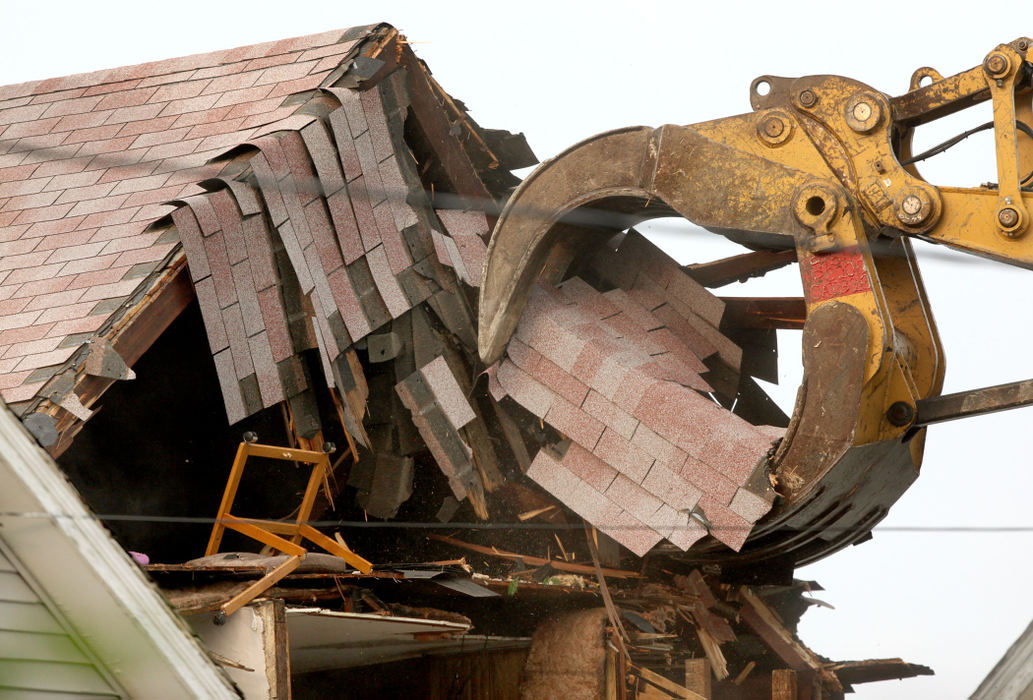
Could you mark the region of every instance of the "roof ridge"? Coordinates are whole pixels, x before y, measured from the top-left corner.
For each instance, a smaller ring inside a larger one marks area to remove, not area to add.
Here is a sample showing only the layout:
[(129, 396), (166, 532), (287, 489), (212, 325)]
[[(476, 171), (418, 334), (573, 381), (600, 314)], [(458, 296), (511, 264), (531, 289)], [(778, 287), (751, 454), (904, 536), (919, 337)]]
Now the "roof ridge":
[[(286, 54), (303, 48), (312, 49), (360, 38), (387, 24), (380, 23), (354, 27), (329, 30), (324, 32), (244, 45), (207, 52), (178, 56), (135, 64), (106, 68), (93, 71), (5, 85), (0, 85), (0, 102), (19, 98), (80, 88), (95, 87), (138, 79), (155, 78), (180, 72), (195, 71), (238, 62)], [(191, 76), (185, 75), (182, 80), (188, 80)]]

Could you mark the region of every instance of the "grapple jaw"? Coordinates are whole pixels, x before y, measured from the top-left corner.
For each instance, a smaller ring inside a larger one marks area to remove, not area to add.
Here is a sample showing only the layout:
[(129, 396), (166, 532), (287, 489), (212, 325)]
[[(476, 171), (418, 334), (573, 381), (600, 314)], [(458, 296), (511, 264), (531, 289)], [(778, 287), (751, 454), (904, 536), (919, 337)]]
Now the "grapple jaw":
[[(909, 247), (899, 242), (895, 260), (874, 256), (867, 243), (868, 228), (852, 198), (830, 172), (817, 149), (805, 143), (781, 151), (763, 139), (765, 112), (693, 126), (634, 127), (596, 135), (542, 164), (512, 195), (496, 226), (489, 248), (480, 292), (478, 345), (482, 360), (490, 366), (503, 358), (538, 280), (558, 285), (578, 258), (598, 248), (614, 234), (647, 219), (675, 215), (755, 249), (797, 249), (806, 300), (804, 378), (790, 427), (768, 466), (767, 477), (779, 494), (774, 506), (734, 558), (743, 565), (776, 559), (799, 563), (816, 559), (865, 537), (916, 477), (924, 434), (885, 421), (884, 407), (894, 400), (914, 401), (917, 394), (938, 392), (943, 367), (935, 362), (916, 383), (893, 350), (897, 339), (925, 332), (913, 346), (939, 348)], [(729, 559), (731, 550), (708, 537), (679, 557), (692, 560)], [(857, 276), (847, 287), (830, 282), (829, 272), (842, 268)], [(896, 286), (889, 294), (878, 288), (879, 273), (894, 278)], [(804, 132), (794, 120), (791, 127), (798, 136)], [(907, 299), (923, 299), (922, 305), (907, 304)], [(657, 551), (674, 552), (674, 547), (661, 545)]]

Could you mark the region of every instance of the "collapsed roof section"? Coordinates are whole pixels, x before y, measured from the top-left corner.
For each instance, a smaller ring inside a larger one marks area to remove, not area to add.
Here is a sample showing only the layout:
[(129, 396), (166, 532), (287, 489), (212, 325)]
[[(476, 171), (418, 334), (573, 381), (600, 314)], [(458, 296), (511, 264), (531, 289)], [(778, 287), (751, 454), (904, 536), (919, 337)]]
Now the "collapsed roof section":
[[(437, 84), (392, 27), (380, 25), (2, 89), (6, 173), (5, 234), (0, 325), (4, 330), (0, 387), (45, 444), (58, 455), (92, 412), (89, 407), (112, 382), (133, 376), (128, 368), (197, 293), (230, 424), (286, 400), (297, 436), (310, 439), (322, 429), (317, 393), (336, 388), (336, 412), (352, 438), (397, 465), (428, 445), (460, 500), (472, 493), (477, 513), (486, 518), (483, 491), (502, 480), (486, 425), (467, 401), (476, 367), (474, 320), (466, 286), (478, 284), (494, 204), (516, 181), (506, 169), (536, 162), (522, 137), (479, 128)], [(351, 476), (368, 500), (376, 501), (383, 486), (396, 495), (385, 504), (367, 503), (373, 514), (391, 515), (405, 486), (356, 469)], [(420, 401), (416, 428), (393, 385), (406, 401)], [(372, 399), (366, 375), (372, 363), (376, 377)], [(310, 368), (306, 356), (312, 350), (320, 361)], [(369, 352), (365, 368), (356, 351)]]
[(464, 498), (479, 518), (489, 518), (488, 493), (526, 472), (553, 496), (641, 556), (664, 538), (683, 551), (707, 533), (736, 551), (772, 503), (764, 457), (779, 432), (756, 428), (704, 395), (738, 401), (742, 350), (719, 331), (725, 307), (644, 238), (632, 233), (617, 254), (602, 244), (580, 270), (554, 290), (546, 285), (509, 349), (509, 360), (487, 372), (477, 356), (473, 291), (479, 285), (494, 214), (517, 180), (508, 171), (535, 163), (523, 138), (481, 128), (442, 90), (392, 27), (380, 25), (2, 89), (6, 173), (0, 223), (6, 223), (0, 307), (0, 388), (41, 442), (59, 455), (92, 413), (92, 404), (113, 382), (133, 377), (130, 367), (196, 295), (230, 425), (283, 403), (294, 435), (318, 450), (329, 422), (343, 425), (355, 459), (347, 478), (363, 511), (390, 519), (413, 492), (414, 462), (429, 457), (442, 470), (453, 498), (438, 514), (444, 520)]

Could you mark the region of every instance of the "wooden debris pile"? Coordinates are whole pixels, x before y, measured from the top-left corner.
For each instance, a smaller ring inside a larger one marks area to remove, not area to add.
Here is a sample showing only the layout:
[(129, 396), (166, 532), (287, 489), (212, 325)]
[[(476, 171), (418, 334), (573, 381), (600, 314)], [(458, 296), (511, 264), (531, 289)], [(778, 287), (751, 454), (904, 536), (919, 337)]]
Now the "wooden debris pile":
[[(294, 606), (317, 606), (324, 610), (438, 621), (462, 626), (466, 634), (484, 635), (486, 639), (522, 638), (526, 656), (520, 676), (523, 697), (694, 698), (840, 698), (857, 684), (932, 674), (929, 668), (895, 659), (836, 662), (817, 655), (795, 635), (800, 616), (813, 605), (827, 605), (810, 596), (822, 588), (815, 583), (795, 580), (787, 586), (753, 586), (723, 583), (716, 577), (696, 569), (662, 578), (570, 561), (572, 552), (549, 559), (483, 549), (449, 538), (443, 541), (514, 564), (512, 574), (477, 574), (465, 558), (426, 564), (390, 565), (363, 575), (329, 555), (311, 554), (302, 566), (265, 594)], [(175, 608), (192, 618), (217, 611), (222, 603), (281, 562), (283, 557), (223, 554), (177, 565), (147, 566)], [(489, 563), (485, 570), (500, 571)]]
[[(558, 616), (542, 625), (532, 644), (527, 668), (530, 697), (544, 697), (541, 685), (558, 692), (556, 669), (568, 660), (558, 661), (550, 668), (539, 659), (544, 648), (555, 658), (563, 652), (555, 647), (559, 638), (578, 650), (581, 667), (572, 671), (582, 685), (592, 685), (592, 691), (583, 697), (636, 698), (776, 698), (842, 698), (855, 684), (932, 674), (929, 668), (892, 658), (854, 662), (832, 662), (814, 653), (794, 634), (799, 617), (810, 605), (822, 603), (806, 595), (821, 588), (812, 582), (795, 581), (789, 586), (752, 586), (720, 584), (694, 570), (688, 576), (674, 575), (671, 585), (652, 582), (612, 584), (610, 591), (618, 618), (605, 608)], [(574, 639), (564, 639), (576, 631), (573, 619), (593, 619), (597, 624)]]

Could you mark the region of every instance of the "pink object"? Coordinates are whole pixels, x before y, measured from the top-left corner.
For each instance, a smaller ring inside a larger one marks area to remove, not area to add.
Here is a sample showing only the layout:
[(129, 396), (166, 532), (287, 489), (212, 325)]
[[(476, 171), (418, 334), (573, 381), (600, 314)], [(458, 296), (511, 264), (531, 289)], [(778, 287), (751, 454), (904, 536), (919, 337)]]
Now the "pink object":
[(128, 551), (129, 554), (133, 559), (136, 563), (142, 566), (150, 564), (150, 559), (148, 555), (139, 552), (133, 551)]

